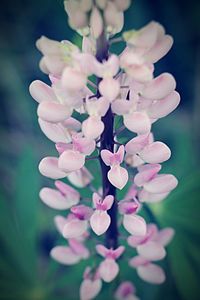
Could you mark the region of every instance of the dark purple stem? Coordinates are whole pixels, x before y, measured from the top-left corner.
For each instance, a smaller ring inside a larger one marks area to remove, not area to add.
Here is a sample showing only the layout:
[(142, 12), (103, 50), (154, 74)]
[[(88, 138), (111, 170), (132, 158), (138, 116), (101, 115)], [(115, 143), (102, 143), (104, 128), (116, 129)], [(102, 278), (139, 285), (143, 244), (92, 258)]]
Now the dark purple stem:
[[(114, 126), (114, 116), (110, 107), (109, 109), (104, 117), (101, 118), (104, 124), (104, 130), (100, 138), (100, 151), (106, 149), (113, 152), (114, 148), (113, 132)], [(111, 218), (111, 223), (106, 233), (106, 247), (116, 249), (118, 245), (118, 239), (117, 216), (117, 203), (116, 198), (111, 208), (108, 212)], [(100, 162), (102, 174), (103, 197), (110, 195), (116, 196), (116, 189), (109, 181), (107, 175), (110, 167), (106, 166), (100, 156)], [(108, 59), (108, 42), (104, 33), (103, 32), (97, 41), (97, 51), (96, 58), (101, 62)], [(99, 98), (101, 96), (98, 90), (97, 92)], [(97, 84), (102, 80), (98, 78)]]

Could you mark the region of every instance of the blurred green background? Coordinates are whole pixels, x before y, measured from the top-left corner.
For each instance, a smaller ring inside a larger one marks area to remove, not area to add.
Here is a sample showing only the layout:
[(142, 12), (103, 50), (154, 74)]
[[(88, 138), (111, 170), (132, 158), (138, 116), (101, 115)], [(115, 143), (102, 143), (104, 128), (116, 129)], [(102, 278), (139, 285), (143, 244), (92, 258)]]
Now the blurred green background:
[[(67, 39), (78, 41), (78, 37), (69, 29), (61, 0), (33, 0), (24, 0), (8, 1), (2, 0), (0, 6), (0, 99), (1, 103), (0, 118), (0, 172), (1, 176), (0, 195), (0, 299), (25, 300), (78, 300), (78, 291), (82, 274), (87, 262), (71, 267), (63, 267), (52, 261), (48, 254), (53, 245), (59, 242), (59, 237), (55, 230), (53, 223), (53, 216), (57, 213), (41, 204), (37, 193), (45, 183), (52, 185), (51, 181), (43, 178), (39, 173), (37, 167), (39, 161), (42, 157), (56, 153), (53, 144), (40, 132), (36, 116), (36, 104), (31, 98), (28, 92), (28, 86), (33, 79), (40, 79), (48, 82), (47, 77), (41, 73), (38, 67), (40, 55), (35, 46), (35, 40), (42, 35), (58, 40)], [(171, 160), (164, 164), (164, 171), (172, 173), (178, 177), (180, 183), (177, 189), (161, 204), (155, 204), (150, 207), (155, 217), (162, 226), (173, 226), (176, 230), (176, 235), (168, 250), (168, 257), (162, 262), (167, 274), (167, 282), (160, 286), (153, 286), (143, 282), (137, 277), (135, 270), (129, 268), (121, 261), (123, 277), (136, 283), (138, 296), (143, 300), (199, 300), (200, 289), (199, 285), (200, 269), (200, 176), (199, 168), (200, 132), (200, 6), (199, 1), (157, 0), (135, 0), (129, 11), (125, 15), (125, 29), (138, 28), (153, 19), (162, 23), (175, 40), (174, 46), (168, 55), (156, 65), (156, 74), (166, 71), (172, 73), (177, 81), (177, 89), (180, 93), (182, 99), (180, 107), (174, 113), (154, 124), (155, 137), (167, 143), (171, 148), (173, 154)], [(97, 299), (112, 299), (111, 290), (117, 283), (105, 285), (103, 292)], [(90, 163), (90, 170), (94, 169), (94, 165)]]

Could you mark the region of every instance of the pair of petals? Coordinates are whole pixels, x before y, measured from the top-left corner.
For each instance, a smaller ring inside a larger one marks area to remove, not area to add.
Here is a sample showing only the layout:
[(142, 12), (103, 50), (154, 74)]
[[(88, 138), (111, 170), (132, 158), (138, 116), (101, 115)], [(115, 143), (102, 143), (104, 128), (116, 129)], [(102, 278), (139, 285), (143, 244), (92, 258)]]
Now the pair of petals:
[(78, 204), (80, 197), (79, 193), (74, 189), (68, 185), (60, 181), (56, 181), (55, 184), (58, 189), (54, 189), (45, 187), (40, 191), (40, 197), (43, 202), (50, 207), (55, 209), (62, 210), (68, 209), (72, 207), (74, 205)]
[(147, 260), (139, 256), (136, 256), (130, 260), (129, 265), (135, 268), (139, 277), (145, 281), (152, 284), (162, 284), (165, 280), (165, 274), (162, 268), (158, 266), (155, 264), (151, 263)]
[(82, 259), (87, 259), (89, 256), (89, 252), (87, 248), (81, 243), (78, 241), (74, 239), (70, 241), (70, 247), (68, 246), (57, 246), (52, 249), (50, 253), (51, 257), (53, 258), (60, 263), (66, 265), (72, 265), (77, 263)]
[(45, 121), (44, 120), (39, 118), (38, 121), (39, 124), (42, 131), (47, 137), (47, 138), (56, 143), (62, 142), (60, 143), (66, 143), (71, 142), (72, 138), (71, 137), (72, 133), (73, 133), (80, 130), (81, 128), (81, 123), (75, 119), (70, 117), (70, 118), (65, 121), (61, 123), (53, 123)]
[(152, 164), (159, 163), (163, 162), (169, 159), (171, 155), (171, 152), (168, 146), (161, 142), (154, 142), (149, 140), (149, 135), (141, 135), (132, 139), (126, 144), (125, 149), (127, 153), (133, 155), (137, 154), (144, 162)]

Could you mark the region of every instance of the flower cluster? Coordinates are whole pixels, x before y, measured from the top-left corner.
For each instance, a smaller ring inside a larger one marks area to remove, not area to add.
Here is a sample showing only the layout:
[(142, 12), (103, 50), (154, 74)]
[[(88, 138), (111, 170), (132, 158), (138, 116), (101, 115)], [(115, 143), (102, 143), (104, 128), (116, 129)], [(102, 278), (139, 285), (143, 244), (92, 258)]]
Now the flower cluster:
[[(140, 214), (144, 205), (164, 200), (177, 185), (177, 180), (173, 175), (160, 173), (161, 163), (167, 161), (171, 155), (169, 147), (162, 142), (153, 140), (152, 124), (171, 113), (179, 104), (180, 96), (175, 90), (176, 84), (174, 77), (166, 72), (154, 78), (154, 64), (166, 54), (172, 46), (173, 40), (159, 23), (153, 21), (139, 30), (126, 31), (120, 38), (113, 38), (114, 34), (121, 31), (124, 21), (123, 13), (129, 6), (131, 1), (105, 0), (68, 0), (64, 2), (70, 26), (82, 36), (82, 50), (67, 40), (59, 42), (41, 36), (36, 45), (43, 55), (40, 64), (41, 70), (49, 75), (50, 85), (38, 80), (33, 81), (30, 86), (30, 93), (38, 103), (37, 115), (41, 130), (55, 145), (57, 155), (43, 158), (38, 166), (42, 175), (55, 180), (55, 187), (44, 187), (40, 192), (40, 198), (45, 204), (54, 209), (64, 211), (64, 215), (57, 215), (54, 220), (56, 228), (66, 241), (66, 245), (55, 246), (51, 251), (51, 257), (63, 265), (72, 265), (87, 259), (95, 252), (99, 255), (99, 264), (86, 269), (80, 289), (80, 299), (85, 300), (92, 299), (98, 295), (104, 282), (112, 282), (119, 273), (118, 258), (126, 255), (125, 246), (129, 245), (137, 250), (138, 256), (129, 259), (129, 265), (135, 268), (139, 276), (145, 281), (155, 284), (161, 284), (165, 278), (164, 271), (153, 262), (163, 259), (166, 254), (164, 247), (170, 242), (174, 233), (172, 228), (160, 229), (155, 223), (148, 224)], [(125, 281), (118, 288), (115, 294), (116, 299), (137, 299), (133, 284)], [(87, 248), (87, 240), (95, 235), (99, 236), (106, 235), (106, 243)], [(124, 49), (119, 56), (110, 52), (109, 45), (119, 41), (124, 43)], [(99, 169), (88, 169), (87, 160), (99, 160)], [(81, 194), (83, 187), (90, 191), (90, 198), (85, 198)], [(117, 190), (127, 191), (122, 200), (118, 199)], [(94, 177), (101, 177), (101, 185), (93, 185)], [(125, 231), (130, 235), (124, 239), (120, 239)], [(122, 225), (125, 230), (120, 233)]]

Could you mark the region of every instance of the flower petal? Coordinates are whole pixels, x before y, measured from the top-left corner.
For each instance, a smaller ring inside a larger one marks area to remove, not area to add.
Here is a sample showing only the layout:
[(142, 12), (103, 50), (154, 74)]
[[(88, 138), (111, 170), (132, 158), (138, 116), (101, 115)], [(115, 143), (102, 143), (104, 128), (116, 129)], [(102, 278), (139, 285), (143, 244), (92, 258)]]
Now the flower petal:
[(69, 209), (71, 207), (76, 204), (78, 203), (72, 200), (72, 201), (63, 195), (62, 196), (61, 192), (54, 189), (45, 187), (46, 188), (41, 189), (40, 193), (40, 197), (43, 202), (50, 207), (54, 209), (61, 210)]
[(163, 200), (168, 196), (169, 192), (166, 193), (154, 194), (148, 192), (143, 189), (144, 190), (139, 191), (138, 196), (140, 202), (154, 203), (159, 202)]
[(161, 142), (155, 142), (151, 144), (146, 146), (139, 154), (139, 155), (145, 162), (153, 164), (156, 163), (161, 163), (169, 159), (171, 155), (171, 152), (168, 146)]
[(161, 118), (166, 116), (176, 109), (180, 102), (180, 96), (178, 92), (174, 91), (161, 100), (157, 101), (151, 105), (148, 109), (148, 113), (149, 117), (157, 119), (157, 118)]
[(165, 274), (163, 270), (163, 269), (158, 266), (154, 264), (149, 263), (149, 264), (143, 266), (139, 266), (137, 269), (137, 272), (140, 278), (147, 282), (154, 284), (162, 284), (165, 280)]
[(50, 253), (51, 257), (60, 263), (66, 265), (72, 265), (78, 263), (80, 260), (81, 259), (80, 256), (79, 256), (73, 252), (71, 248), (66, 246), (57, 246), (53, 248)]
[(67, 219), (65, 217), (58, 215), (54, 217), (54, 222), (56, 227), (60, 234), (62, 234), (63, 230), (64, 227), (67, 222)]
[(102, 96), (104, 96), (108, 101), (112, 102), (118, 95), (120, 91), (120, 86), (118, 81), (112, 78), (108, 77), (109, 78), (105, 78), (100, 82), (99, 86), (99, 90)]
[(108, 178), (112, 185), (116, 187), (121, 190), (122, 189), (123, 189), (126, 184), (128, 180), (128, 173), (126, 169), (118, 165), (113, 165), (115, 166), (112, 166), (108, 173)]
[(77, 151), (70, 150), (66, 150), (61, 154), (59, 158), (58, 163), (59, 168), (66, 172), (70, 172), (75, 171), (80, 169), (84, 166), (85, 162), (85, 155)]
[(100, 117), (90, 116), (92, 117), (88, 117), (84, 122), (83, 120), (82, 127), (82, 131), (85, 137), (92, 139), (95, 139), (99, 137), (103, 131), (104, 129), (104, 123), (102, 122)]
[(43, 82), (39, 80), (36, 80), (32, 82), (29, 87), (29, 91), (32, 97), (39, 103), (43, 102), (44, 101), (53, 102), (57, 102), (56, 96), (55, 95), (51, 87), (46, 84)]
[(88, 225), (86, 220), (80, 220), (76, 218), (70, 220), (68, 220), (63, 229), (63, 234), (64, 238), (77, 238), (81, 236), (86, 232)]
[(140, 236), (144, 236), (146, 234), (147, 228), (145, 220), (141, 217), (137, 215), (133, 214), (127, 214), (129, 215), (124, 215), (123, 221), (123, 225), (126, 230), (132, 235)]
[(111, 221), (110, 217), (107, 213), (106, 211), (102, 211), (96, 210), (93, 214), (90, 219), (90, 224), (92, 229), (97, 235), (101, 235), (106, 232), (109, 226)]
[(102, 287), (102, 281), (99, 279), (93, 280), (93, 281), (89, 279), (84, 279), (82, 283), (81, 282), (80, 291), (80, 299), (83, 300), (90, 300), (95, 298), (99, 293)]
[(152, 180), (155, 176), (160, 170), (161, 169), (161, 165), (159, 164), (148, 164), (150, 165), (145, 165), (144, 168), (138, 168), (139, 172), (139, 173), (136, 174), (134, 178), (134, 183), (138, 186), (142, 186), (146, 183)]
[(90, 20), (90, 25), (92, 34), (96, 40), (99, 37), (102, 32), (103, 28), (103, 21), (101, 15), (99, 11), (96, 7), (97, 6), (94, 6), (91, 13)]
[(61, 81), (62, 87), (71, 92), (75, 92), (81, 90), (85, 86), (87, 82), (87, 78), (85, 74), (75, 69), (70, 67), (66, 67), (63, 72), (62, 74)]
[(165, 248), (164, 250), (163, 246), (156, 242), (152, 241), (148, 241), (148, 242), (141, 245), (138, 245), (137, 248), (138, 254), (150, 261), (155, 261), (163, 259), (165, 257), (166, 253)]
[(159, 243), (163, 246), (165, 247), (166, 246), (170, 243), (174, 236), (175, 232), (173, 228), (165, 228), (161, 230), (160, 230), (157, 235), (155, 239), (154, 240)]
[(169, 192), (174, 189), (175, 189), (178, 183), (178, 181), (175, 176), (174, 176), (170, 174), (161, 174), (163, 175), (158, 175), (150, 181), (144, 184), (144, 188), (147, 192), (152, 193), (156, 193), (154, 194), (161, 193), (165, 193)]
[(93, 177), (91, 173), (84, 167), (80, 169), (67, 175), (68, 180), (74, 185), (77, 187), (82, 188), (86, 187), (93, 179)]
[(138, 134), (146, 134), (150, 132), (151, 127), (151, 123), (149, 118), (146, 112), (133, 112), (133, 113), (125, 115), (124, 116), (124, 125), (125, 125), (127, 129)]
[(164, 73), (155, 78), (147, 84), (142, 92), (142, 96), (148, 99), (156, 100), (161, 99), (165, 97), (169, 94), (175, 89), (176, 85), (175, 79), (174, 78), (171, 74), (167, 73)]
[(44, 101), (45, 102), (41, 102), (38, 107), (37, 113), (40, 118), (45, 121), (55, 123), (63, 121), (70, 117), (71, 113), (71, 109), (69, 109), (69, 107), (65, 105), (63, 105), (59, 103), (54, 102)]
[(155, 63), (159, 60), (166, 55), (172, 46), (173, 42), (173, 38), (169, 35), (164, 35), (163, 37), (159, 39), (151, 49), (146, 53), (145, 53), (144, 57), (145, 61), (146, 61), (150, 63)]
[(119, 267), (115, 260), (107, 258), (102, 262), (101, 263), (99, 267), (99, 273), (102, 279), (106, 282), (111, 282), (117, 275), (119, 271)]
[(40, 118), (39, 117), (38, 122), (42, 131), (47, 137), (48, 138), (55, 143), (60, 143), (58, 142), (66, 143), (71, 142), (71, 136), (68, 130), (60, 123), (53, 123), (45, 121)]
[(42, 159), (39, 164), (39, 170), (42, 175), (48, 177), (52, 179), (59, 179), (63, 178), (67, 176), (67, 173), (59, 169), (58, 164), (58, 158), (54, 157), (46, 157)]

